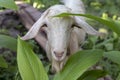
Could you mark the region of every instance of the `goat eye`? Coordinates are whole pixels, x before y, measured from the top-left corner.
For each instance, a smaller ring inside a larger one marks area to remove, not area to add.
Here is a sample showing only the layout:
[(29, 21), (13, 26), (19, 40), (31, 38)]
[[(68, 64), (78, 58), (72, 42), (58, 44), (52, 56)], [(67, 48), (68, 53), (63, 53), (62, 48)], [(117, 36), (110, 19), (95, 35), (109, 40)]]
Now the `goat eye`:
[(72, 28), (76, 27), (81, 28), (81, 27), (74, 24), (70, 27)]
[(42, 26), (40, 30), (40, 32), (43, 36), (44, 37), (47, 39), (47, 25), (46, 24), (42, 25)]
[(71, 27), (72, 28), (76, 27), (75, 26), (74, 23)]
[(47, 27), (47, 24), (44, 24), (43, 27)]

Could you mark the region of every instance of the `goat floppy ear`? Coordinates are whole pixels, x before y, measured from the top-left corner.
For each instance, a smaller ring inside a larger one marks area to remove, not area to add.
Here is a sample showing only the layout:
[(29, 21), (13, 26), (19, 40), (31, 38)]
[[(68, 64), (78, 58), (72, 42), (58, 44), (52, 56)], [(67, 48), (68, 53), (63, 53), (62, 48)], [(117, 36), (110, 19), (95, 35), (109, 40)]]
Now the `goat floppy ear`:
[(45, 23), (45, 19), (50, 10), (48, 8), (48, 10), (44, 12), (41, 16), (33, 25), (31, 29), (27, 32), (25, 36), (21, 37), (22, 40), (27, 40), (33, 38), (38, 34), (39, 30)]
[(100, 33), (93, 28), (91, 27), (93, 26), (91, 26), (84, 20), (79, 17), (74, 17), (76, 25), (81, 28), (87, 33), (91, 35), (100, 35)]

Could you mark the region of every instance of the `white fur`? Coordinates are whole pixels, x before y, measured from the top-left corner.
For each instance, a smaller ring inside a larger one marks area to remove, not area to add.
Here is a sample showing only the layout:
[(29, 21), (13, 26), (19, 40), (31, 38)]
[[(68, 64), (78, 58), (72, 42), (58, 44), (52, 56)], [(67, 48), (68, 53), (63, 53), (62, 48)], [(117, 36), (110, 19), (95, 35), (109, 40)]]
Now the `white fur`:
[[(46, 28), (45, 31), (47, 35), (47, 39), (46, 50), (47, 56), (52, 63), (52, 68), (55, 72), (59, 72), (63, 67), (70, 55), (71, 55), (80, 49), (80, 44), (84, 41), (86, 33), (93, 35), (98, 35), (99, 33), (95, 30), (87, 23), (85, 22), (84, 18), (80, 17), (73, 16), (65, 17), (52, 17), (54, 16), (63, 13), (84, 13), (85, 11), (83, 4), (81, 0), (63, 0), (63, 3), (66, 5), (57, 5), (53, 6), (46, 10), (40, 18), (32, 27), (25, 36), (22, 37), (23, 41), (24, 40), (30, 39), (35, 37), (41, 28), (41, 27), (45, 27)], [(48, 27), (43, 26), (45, 23), (47, 26)], [(75, 25), (73, 29), (72, 26), (72, 25)], [(69, 50), (69, 55), (67, 55), (67, 54)], [(80, 26), (81, 28), (81, 29), (79, 28)], [(61, 54), (62, 53), (64, 54)]]
[(84, 14), (85, 12), (85, 8), (82, 1), (80, 0), (61, 0), (61, 2), (63, 2), (65, 6), (66, 6), (72, 9), (72, 12), (75, 13)]

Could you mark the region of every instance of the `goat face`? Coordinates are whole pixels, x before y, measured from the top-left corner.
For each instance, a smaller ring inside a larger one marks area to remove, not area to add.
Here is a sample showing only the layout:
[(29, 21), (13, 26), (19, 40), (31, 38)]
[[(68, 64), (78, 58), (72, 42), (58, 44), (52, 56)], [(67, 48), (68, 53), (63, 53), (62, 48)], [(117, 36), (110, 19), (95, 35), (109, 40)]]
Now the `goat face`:
[(62, 61), (65, 57), (66, 55), (69, 42), (70, 38), (71, 31), (72, 29), (73, 19), (69, 17), (59, 18), (54, 17), (53, 19), (53, 16), (50, 20), (49, 18), (46, 23), (48, 23), (46, 24), (50, 26), (48, 26), (47, 35), (49, 45), (51, 48), (52, 57), (56, 60), (58, 61)]
[(47, 35), (48, 44), (50, 47), (50, 51), (52, 52), (50, 52), (53, 58), (58, 61), (62, 61), (66, 56), (68, 45), (71, 33), (72, 28), (72, 24), (73, 26), (74, 24), (78, 27), (80, 26), (85, 32), (86, 30), (86, 33), (95, 35), (99, 33), (96, 31), (89, 25), (83, 20), (81, 18), (77, 17), (67, 16), (69, 17), (52, 17), (61, 13), (66, 13), (66, 12), (70, 13), (71, 11), (71, 9), (63, 5), (57, 5), (52, 7), (51, 7), (45, 11), (41, 17), (39, 19), (32, 27), (24, 37), (21, 38), (24, 40), (25, 40), (29, 39), (34, 38), (42, 27), (45, 28), (45, 31)]
[(52, 17), (63, 12), (70, 12), (70, 9), (67, 8), (63, 6), (60, 6), (63, 8), (59, 9), (57, 9), (60, 7), (56, 6), (57, 7), (59, 7), (56, 9), (52, 9), (47, 16), (48, 16), (46, 19), (47, 30), (46, 28), (48, 43), (51, 49), (49, 50), (51, 50), (51, 54), (54, 59), (58, 61), (62, 61), (65, 57), (67, 52), (68, 45), (69, 43), (70, 35), (72, 28), (73, 21), (72, 17)]
[(64, 12), (70, 12), (71, 9), (68, 8), (62, 5), (58, 5), (54, 6), (50, 8), (46, 11), (45, 12), (41, 17), (33, 26), (24, 37), (21, 38), (24, 40), (30, 39), (36, 36), (40, 28), (41, 30), (41, 28), (44, 29), (47, 35), (47, 38), (46, 38), (48, 41), (49, 47), (50, 45), (50, 51), (52, 52), (50, 52), (53, 58), (58, 61), (62, 61), (65, 57), (67, 52), (68, 42), (69, 44), (70, 34), (72, 29), (71, 27), (73, 23), (73, 21), (72, 17), (54, 17), (54, 16)]

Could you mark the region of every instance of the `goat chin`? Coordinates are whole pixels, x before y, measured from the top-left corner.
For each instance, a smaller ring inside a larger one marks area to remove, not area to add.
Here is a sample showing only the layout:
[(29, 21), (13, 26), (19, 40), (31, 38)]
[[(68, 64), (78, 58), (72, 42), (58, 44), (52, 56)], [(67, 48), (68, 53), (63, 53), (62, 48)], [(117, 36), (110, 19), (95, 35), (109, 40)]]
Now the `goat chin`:
[(68, 56), (67, 56), (63, 59), (65, 60), (59, 61), (54, 60), (56, 59), (52, 59), (52, 70), (51, 68), (52, 72), (52, 73), (56, 73), (60, 72), (63, 68), (68, 58)]

